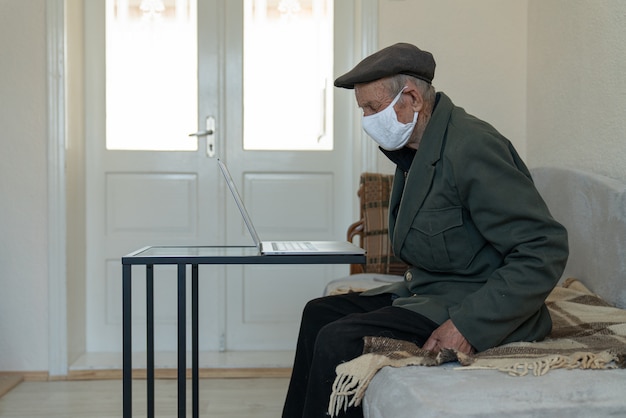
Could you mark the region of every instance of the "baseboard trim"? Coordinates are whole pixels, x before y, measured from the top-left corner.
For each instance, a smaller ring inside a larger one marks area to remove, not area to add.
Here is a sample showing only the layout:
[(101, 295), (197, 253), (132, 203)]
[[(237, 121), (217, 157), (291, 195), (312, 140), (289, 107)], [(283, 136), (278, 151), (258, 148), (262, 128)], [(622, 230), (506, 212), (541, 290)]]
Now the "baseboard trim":
[[(199, 378), (204, 379), (208, 379), (217, 378), (221, 379), (226, 378), (289, 378), (291, 375), (291, 368), (201, 368), (199, 371)], [(99, 370), (74, 370), (69, 372), (66, 380), (99, 380), (122, 379), (122, 370), (116, 369), (105, 370), (101, 369)], [(177, 369), (166, 368), (168, 369), (155, 369), (155, 379), (177, 379), (178, 375)], [(145, 369), (133, 369), (133, 379), (146, 379), (147, 373)], [(186, 375), (189, 380), (192, 376), (191, 369), (187, 369)]]
[[(122, 370), (118, 369), (95, 369), (93, 370), (71, 370), (67, 375), (55, 376), (50, 376), (48, 372), (40, 371), (0, 371), (0, 396), (1, 396), (23, 381), (53, 381), (76, 380), (122, 380)], [(203, 379), (248, 378), (290, 378), (292, 368), (278, 367), (276, 368), (199, 368), (199, 378)], [(177, 369), (173, 368), (160, 368), (155, 370), (155, 379), (177, 379), (178, 375)], [(133, 369), (133, 379), (146, 379), (148, 372), (144, 369)], [(192, 379), (191, 369), (187, 369), (187, 378)]]
[(46, 381), (51, 380), (48, 371), (0, 371), (0, 378), (4, 378), (11, 379), (16, 377), (22, 379), (19, 381)]

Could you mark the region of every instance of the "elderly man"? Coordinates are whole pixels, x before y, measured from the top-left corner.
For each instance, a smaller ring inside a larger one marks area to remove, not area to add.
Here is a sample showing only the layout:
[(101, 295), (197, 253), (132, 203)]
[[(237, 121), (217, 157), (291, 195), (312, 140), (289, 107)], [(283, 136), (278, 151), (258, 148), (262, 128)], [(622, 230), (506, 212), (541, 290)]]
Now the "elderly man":
[[(382, 152), (397, 165), (390, 202), (389, 229), (394, 253), (411, 266), (405, 273), (403, 281), (361, 293), (324, 297), (309, 302), (304, 308), (293, 371), (283, 413), (284, 418), (325, 416), (336, 366), (362, 354), (364, 336), (383, 336), (408, 341), (435, 352), (447, 347), (467, 354), (514, 341), (542, 340), (551, 330), (551, 320), (544, 301), (562, 274), (568, 256), (567, 233), (552, 217), (533, 183), (530, 173), (510, 142), (490, 125), (468, 114), (442, 92), (435, 93), (432, 83), (436, 63), (431, 54), (412, 45), (401, 43), (386, 48), (366, 58), (349, 72), (335, 80), (335, 86), (354, 90), (357, 103), (363, 112), (362, 128), (379, 145)], [(361, 408), (349, 408), (344, 416), (362, 416)]]

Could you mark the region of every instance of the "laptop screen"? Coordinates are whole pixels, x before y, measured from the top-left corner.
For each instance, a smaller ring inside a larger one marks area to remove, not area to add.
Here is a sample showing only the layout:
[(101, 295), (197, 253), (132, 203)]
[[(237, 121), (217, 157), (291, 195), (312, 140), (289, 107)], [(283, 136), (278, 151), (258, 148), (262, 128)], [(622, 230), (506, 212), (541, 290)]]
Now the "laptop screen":
[(229, 171), (225, 164), (219, 159), (217, 159), (221, 171), (225, 179), (229, 189), (249, 231), (256, 246), (261, 250), (261, 241), (254, 227), (250, 217), (244, 205), (241, 197)]

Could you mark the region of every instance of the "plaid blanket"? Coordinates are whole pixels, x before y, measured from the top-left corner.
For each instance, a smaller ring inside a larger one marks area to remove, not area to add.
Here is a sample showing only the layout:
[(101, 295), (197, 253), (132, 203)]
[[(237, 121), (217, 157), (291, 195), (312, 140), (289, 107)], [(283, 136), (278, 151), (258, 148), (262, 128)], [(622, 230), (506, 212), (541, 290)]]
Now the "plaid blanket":
[(548, 338), (539, 342), (524, 342), (512, 343), (490, 349), (470, 356), (450, 350), (444, 350), (436, 355), (426, 351), (409, 342), (380, 337), (366, 337), (363, 355), (336, 368), (337, 377), (334, 382), (328, 410), (331, 416), (335, 416), (340, 410), (360, 404), (369, 383), (379, 369), (386, 366), (398, 367), (409, 366), (435, 366), (457, 360), (461, 366), (457, 370), (493, 369), (515, 376), (523, 376), (531, 373), (536, 376), (541, 376), (555, 369), (595, 369), (626, 368), (626, 311), (612, 306), (586, 288), (579, 280), (569, 279), (562, 285), (555, 288), (546, 300), (553, 322), (553, 329)]

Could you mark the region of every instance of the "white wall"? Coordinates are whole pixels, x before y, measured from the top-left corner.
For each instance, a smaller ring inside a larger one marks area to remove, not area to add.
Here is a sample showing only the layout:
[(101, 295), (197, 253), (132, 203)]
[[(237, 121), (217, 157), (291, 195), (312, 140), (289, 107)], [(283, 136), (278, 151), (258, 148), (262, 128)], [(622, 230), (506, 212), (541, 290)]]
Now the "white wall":
[(0, 371), (25, 370), (44, 371), (48, 369), (47, 226), (47, 113), (45, 0), (16, 1), (12, 0), (0, 0), (0, 128), (0, 260)]
[(529, 0), (528, 115), (528, 158), (532, 166), (551, 165), (578, 168), (606, 175), (626, 182), (626, 2), (619, 0), (590, 1), (586, 0)]
[[(379, 0), (379, 49), (397, 42), (409, 42), (432, 53), (437, 64), (433, 84), (437, 90), (445, 92), (456, 105), (491, 124), (510, 140), (523, 158), (526, 153), (526, 87), (527, 71), (526, 67), (527, 45), (527, 1), (477, 0)], [(379, 160), (380, 166), (387, 171), (391, 168), (383, 155)]]

